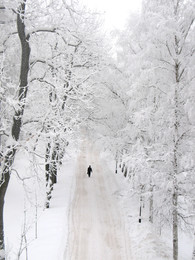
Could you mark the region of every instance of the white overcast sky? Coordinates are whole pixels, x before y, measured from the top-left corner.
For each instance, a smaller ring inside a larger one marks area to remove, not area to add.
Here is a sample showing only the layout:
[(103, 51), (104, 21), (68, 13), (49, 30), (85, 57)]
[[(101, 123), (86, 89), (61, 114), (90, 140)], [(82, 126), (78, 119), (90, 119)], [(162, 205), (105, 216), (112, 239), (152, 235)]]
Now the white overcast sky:
[(82, 0), (82, 1), (85, 5), (90, 7), (92, 9), (96, 8), (95, 9), (105, 13), (105, 20), (106, 26), (110, 29), (118, 29), (123, 27), (128, 16), (130, 12), (138, 12), (140, 9), (142, 0)]

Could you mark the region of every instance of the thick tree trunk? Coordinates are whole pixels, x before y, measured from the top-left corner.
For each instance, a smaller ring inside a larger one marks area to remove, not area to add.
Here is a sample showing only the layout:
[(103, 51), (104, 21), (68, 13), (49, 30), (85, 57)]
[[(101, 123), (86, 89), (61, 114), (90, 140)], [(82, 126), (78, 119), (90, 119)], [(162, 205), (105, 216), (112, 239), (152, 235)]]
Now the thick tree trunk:
[[(2, 252), (1, 250), (4, 250), (4, 223), (3, 219), (4, 205), (4, 200), (7, 188), (9, 183), (10, 175), (10, 169), (13, 163), (15, 155), (16, 150), (12, 148), (10, 148), (6, 156), (5, 155), (4, 166), (0, 182), (0, 250)], [(2, 260), (6, 258), (2, 256), (4, 255), (2, 254), (0, 254), (1, 255), (0, 258)]]
[[(25, 31), (25, 27), (24, 20), (26, 1), (24, 1), (20, 6), (18, 10), (17, 19), (17, 26), (18, 34), (20, 39), (22, 51), (21, 64), (20, 79), (18, 99), (18, 108), (15, 112), (13, 119), (12, 130), (12, 136), (14, 140), (18, 141), (20, 134), (22, 123), (22, 119), (25, 107), (25, 102), (27, 94), (28, 88), (28, 80), (29, 62), (30, 52), (29, 39), (29, 35), (26, 36)], [(9, 148), (4, 160), (4, 164), (1, 178), (0, 183), (0, 250), (4, 250), (4, 224), (3, 219), (4, 199), (9, 182), (11, 172), (11, 168), (13, 164), (17, 148), (14, 146), (6, 148)], [(3, 260), (6, 258), (2, 255), (0, 259)]]
[(17, 24), (18, 34), (20, 39), (22, 50), (20, 77), (19, 93), (18, 98), (18, 107), (19, 107), (16, 111), (13, 119), (12, 134), (15, 140), (19, 140), (20, 129), (21, 131), (22, 117), (24, 112), (26, 96), (27, 96), (28, 86), (28, 82), (29, 62), (30, 54), (29, 37), (31, 36), (25, 34), (25, 29), (24, 18), (26, 1), (24, 1), (21, 5), (19, 9), (19, 13), (17, 16)]

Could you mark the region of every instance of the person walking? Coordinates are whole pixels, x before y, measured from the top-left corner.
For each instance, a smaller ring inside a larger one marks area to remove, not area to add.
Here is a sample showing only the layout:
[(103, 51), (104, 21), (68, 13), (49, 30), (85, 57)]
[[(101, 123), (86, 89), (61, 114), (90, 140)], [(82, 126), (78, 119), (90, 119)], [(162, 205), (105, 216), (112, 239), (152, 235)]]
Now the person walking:
[(88, 177), (90, 177), (92, 172), (92, 168), (90, 164), (87, 170)]

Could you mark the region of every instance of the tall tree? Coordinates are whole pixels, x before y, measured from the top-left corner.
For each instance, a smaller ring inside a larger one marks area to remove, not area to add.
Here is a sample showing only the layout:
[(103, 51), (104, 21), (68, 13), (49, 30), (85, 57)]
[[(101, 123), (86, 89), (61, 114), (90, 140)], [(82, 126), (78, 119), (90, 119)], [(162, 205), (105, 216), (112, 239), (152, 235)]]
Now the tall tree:
[[(7, 152), (5, 156), (4, 164), (0, 182), (0, 250), (3, 251), (4, 249), (4, 232), (3, 217), (4, 199), (6, 191), (8, 186), (11, 173), (11, 169), (14, 159), (16, 152), (17, 146), (17, 142), (19, 138), (21, 130), (23, 114), (24, 114), (25, 104), (26, 99), (28, 90), (28, 83), (29, 61), (30, 53), (29, 38), (29, 34), (26, 35), (25, 30), (25, 20), (24, 22), (25, 15), (26, 1), (22, 2), (17, 9), (17, 29), (21, 44), (22, 54), (21, 60), (20, 81), (18, 95), (18, 107), (14, 114), (12, 128), (12, 135), (13, 141), (7, 148)], [(1, 259), (5, 259), (5, 255), (1, 253)]]
[[(78, 127), (82, 120), (79, 108), (87, 107), (91, 97), (94, 81), (93, 77), (100, 67), (102, 59), (100, 50), (102, 46), (97, 44), (100, 40), (98, 34), (94, 33), (98, 28), (98, 24), (93, 15), (78, 6), (75, 1), (71, 1), (71, 7), (64, 1), (58, 1), (58, 4), (51, 1), (20, 1), (16, 0), (12, 3), (5, 1), (5, 8), (11, 17), (12, 26), (10, 31), (4, 39), (0, 37), (4, 49), (0, 49), (0, 55), (4, 55), (5, 59), (1, 81), (5, 90), (2, 96), (3, 104), (9, 108), (9, 114), (3, 114), (5, 125), (5, 132), (2, 126), (0, 134), (4, 134), (3, 161), (1, 169), (0, 203), (1, 215), (0, 224), (2, 259), (6, 258), (3, 252), (4, 245), (3, 216), (4, 197), (9, 183), (12, 168), (16, 154), (22, 146), (30, 153), (37, 154), (38, 147), (40, 142), (44, 143), (47, 148), (45, 165), (46, 173), (46, 180), (47, 185), (51, 191), (55, 182), (59, 161), (62, 157), (70, 135), (72, 133), (78, 131)], [(21, 52), (21, 63), (19, 67), (17, 56)], [(17, 77), (19, 74), (19, 86), (17, 87)], [(17, 16), (17, 27), (14, 25), (15, 21)], [(21, 46), (21, 51), (19, 46), (19, 41)], [(5, 106), (3, 109), (6, 112)]]
[[(128, 93), (131, 99), (129, 110), (129, 114), (133, 123), (127, 128), (131, 133), (131, 137), (133, 154), (130, 153), (130, 161), (138, 176), (144, 172), (144, 179), (138, 177), (137, 180), (143, 180), (149, 189), (149, 183), (156, 184), (155, 190), (161, 189), (168, 206), (172, 213), (169, 219), (172, 223), (173, 241), (173, 256), (174, 260), (178, 259), (178, 240), (179, 218), (185, 215), (179, 208), (189, 191), (186, 187), (190, 187), (187, 181), (181, 183), (180, 179), (184, 175), (192, 176), (194, 164), (193, 158), (193, 152), (191, 148), (194, 144), (193, 135), (194, 124), (191, 110), (192, 104), (192, 85), (194, 80), (194, 76), (191, 69), (194, 65), (193, 57), (194, 51), (194, 39), (192, 35), (194, 34), (194, 1), (154, 1), (150, 0), (144, 2), (142, 14), (138, 20), (134, 22), (134, 28), (129, 26), (122, 35), (119, 56), (121, 59), (120, 65), (122, 70), (128, 73), (129, 77), (129, 85), (130, 89)], [(162, 212), (165, 208), (157, 208)], [(191, 160), (190, 167), (187, 157)], [(160, 185), (159, 179), (163, 181)], [(145, 165), (144, 169), (140, 166)]]

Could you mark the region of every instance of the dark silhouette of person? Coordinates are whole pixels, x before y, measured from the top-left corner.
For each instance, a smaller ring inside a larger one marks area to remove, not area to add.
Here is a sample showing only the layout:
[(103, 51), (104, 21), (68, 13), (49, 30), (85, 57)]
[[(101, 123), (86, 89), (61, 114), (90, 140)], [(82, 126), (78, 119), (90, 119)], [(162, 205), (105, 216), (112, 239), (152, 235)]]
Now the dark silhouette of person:
[(87, 170), (88, 177), (90, 177), (92, 172), (92, 168), (90, 164)]

